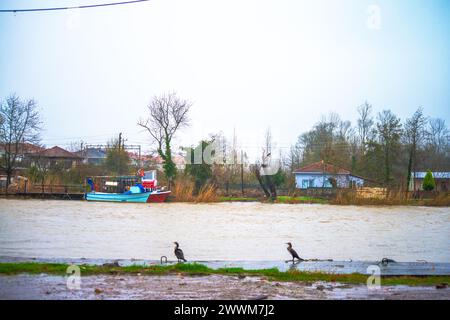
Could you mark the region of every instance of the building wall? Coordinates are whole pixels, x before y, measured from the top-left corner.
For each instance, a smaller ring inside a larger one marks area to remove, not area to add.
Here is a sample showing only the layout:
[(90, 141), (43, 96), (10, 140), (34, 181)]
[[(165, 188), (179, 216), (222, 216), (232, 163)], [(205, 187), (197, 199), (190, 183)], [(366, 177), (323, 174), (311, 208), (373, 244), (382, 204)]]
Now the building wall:
[(323, 188), (321, 187), (329, 188), (333, 188), (328, 178), (335, 178), (339, 188), (349, 188), (352, 183), (358, 186), (363, 186), (364, 180), (358, 177), (350, 175), (335, 175), (316, 173), (295, 173), (296, 187), (300, 189), (313, 188)]
[(57, 166), (61, 166), (64, 169), (68, 169), (76, 167), (81, 161), (81, 159), (58, 158), (40, 158), (38, 159), (32, 159), (30, 164), (31, 166), (35, 165), (39, 165), (38, 164), (39, 161), (41, 167), (42, 166), (48, 168), (53, 168)]
[[(436, 189), (434, 190), (442, 192), (446, 192), (450, 191), (450, 179), (443, 179), (435, 178)], [(423, 190), (423, 179), (421, 178), (415, 178), (417, 179), (412, 179), (410, 185), (410, 191), (421, 190)]]

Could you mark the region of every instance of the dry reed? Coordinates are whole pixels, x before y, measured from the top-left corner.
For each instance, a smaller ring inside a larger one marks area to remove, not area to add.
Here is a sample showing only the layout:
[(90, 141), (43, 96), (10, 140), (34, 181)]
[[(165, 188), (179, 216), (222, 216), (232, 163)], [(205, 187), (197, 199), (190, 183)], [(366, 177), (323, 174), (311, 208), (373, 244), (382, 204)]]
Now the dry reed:
[(172, 189), (173, 198), (175, 202), (198, 202), (218, 202), (220, 198), (217, 194), (217, 189), (214, 185), (210, 184), (205, 185), (199, 190), (198, 194), (194, 194), (194, 184), (192, 181), (185, 179), (178, 179)]

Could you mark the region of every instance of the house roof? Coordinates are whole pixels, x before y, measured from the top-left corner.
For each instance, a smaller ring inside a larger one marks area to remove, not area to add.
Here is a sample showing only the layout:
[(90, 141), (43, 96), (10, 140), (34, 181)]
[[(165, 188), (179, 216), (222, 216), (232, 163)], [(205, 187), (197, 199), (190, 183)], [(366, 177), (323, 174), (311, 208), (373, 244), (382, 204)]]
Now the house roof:
[[(450, 172), (432, 172), (433, 177), (436, 179), (450, 179)], [(414, 177), (418, 179), (424, 179), (425, 176), (427, 172), (412, 172), (411, 175), (414, 179)]]
[[(37, 145), (32, 144), (28, 143), (19, 143), (17, 152), (16, 152), (15, 147), (15, 145), (12, 145), (12, 151), (16, 153), (19, 154), (27, 154), (36, 153), (45, 150), (45, 149)], [(5, 144), (0, 144), (2, 150), (6, 149), (5, 148)]]
[(294, 173), (317, 173), (338, 174), (351, 174), (351, 172), (345, 169), (332, 164), (326, 163), (322, 161), (320, 161), (305, 166), (294, 171)]
[(86, 149), (79, 151), (75, 152), (76, 155), (80, 157), (92, 159), (97, 158), (101, 159), (106, 158), (106, 151), (102, 149), (98, 148), (86, 148)]
[(80, 158), (79, 156), (73, 153), (61, 148), (57, 146), (53, 147), (48, 149), (46, 149), (36, 154), (42, 157), (53, 158), (67, 158), (76, 159)]

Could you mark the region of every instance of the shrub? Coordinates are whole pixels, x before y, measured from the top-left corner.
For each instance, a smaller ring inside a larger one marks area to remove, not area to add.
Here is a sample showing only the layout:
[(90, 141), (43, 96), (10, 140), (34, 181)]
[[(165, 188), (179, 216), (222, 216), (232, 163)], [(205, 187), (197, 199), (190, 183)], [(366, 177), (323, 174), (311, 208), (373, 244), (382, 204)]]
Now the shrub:
[(430, 170), (428, 170), (424, 178), (423, 183), (423, 190), (427, 191), (431, 191), (435, 189), (435, 181), (433, 176)]

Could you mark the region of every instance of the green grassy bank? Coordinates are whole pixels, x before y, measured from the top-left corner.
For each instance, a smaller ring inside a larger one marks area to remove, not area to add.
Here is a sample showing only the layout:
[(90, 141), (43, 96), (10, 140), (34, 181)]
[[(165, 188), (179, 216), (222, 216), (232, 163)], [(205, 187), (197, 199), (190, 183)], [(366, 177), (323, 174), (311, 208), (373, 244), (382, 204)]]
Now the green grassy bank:
[[(361, 274), (333, 274), (317, 272), (303, 272), (294, 270), (292, 271), (281, 272), (277, 269), (246, 270), (241, 268), (231, 268), (211, 269), (204, 265), (195, 263), (186, 263), (182, 264), (164, 265), (141, 266), (143, 265), (123, 266), (117, 266), (109, 265), (105, 266), (89, 265), (80, 265), (81, 275), (112, 274), (123, 274), (162, 275), (179, 274), (195, 276), (196, 275), (209, 275), (213, 274), (241, 276), (261, 276), (273, 281), (310, 282), (318, 281), (337, 282), (347, 284), (365, 284), (368, 276)], [(14, 275), (22, 273), (35, 274), (67, 275), (66, 271), (69, 265), (67, 264), (45, 263), (0, 263), (0, 274), (5, 275)], [(450, 276), (426, 276), (422, 277), (406, 276), (396, 276), (394, 277), (382, 277), (382, 285), (432, 286), (450, 282)]]

